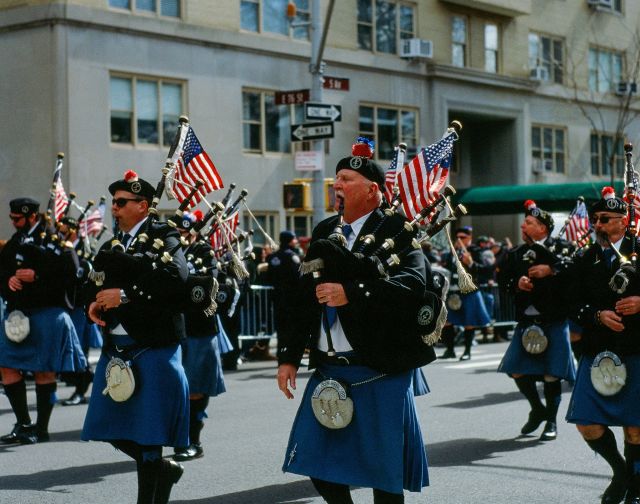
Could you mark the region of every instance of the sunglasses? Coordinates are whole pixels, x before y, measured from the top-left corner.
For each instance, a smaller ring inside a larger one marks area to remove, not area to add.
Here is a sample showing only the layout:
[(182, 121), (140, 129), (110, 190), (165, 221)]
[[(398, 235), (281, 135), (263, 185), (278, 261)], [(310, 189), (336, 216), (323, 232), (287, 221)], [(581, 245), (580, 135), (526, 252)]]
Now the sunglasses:
[(142, 199), (136, 198), (126, 198), (122, 197), (120, 198), (112, 199), (112, 205), (114, 205), (118, 207), (119, 208), (123, 208), (129, 201), (138, 202), (143, 201)]
[(23, 215), (18, 216), (14, 216), (10, 215), (9, 217), (13, 222), (17, 222), (25, 218), (25, 216)]
[(604, 215), (606, 216), (593, 216), (590, 220), (591, 223), (594, 224), (598, 223), (598, 221), (602, 224), (607, 224), (610, 220), (615, 219), (620, 219), (624, 217), (622, 216), (608, 216)]

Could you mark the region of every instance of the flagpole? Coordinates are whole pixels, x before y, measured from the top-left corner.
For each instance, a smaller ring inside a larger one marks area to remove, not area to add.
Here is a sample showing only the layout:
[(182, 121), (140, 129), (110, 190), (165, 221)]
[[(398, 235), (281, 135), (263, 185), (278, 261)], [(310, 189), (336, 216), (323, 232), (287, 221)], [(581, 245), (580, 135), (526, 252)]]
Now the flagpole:
[(63, 152), (58, 152), (54, 170), (53, 179), (50, 191), (50, 196), (49, 201), (47, 207), (47, 213), (55, 222), (55, 208), (56, 184), (61, 174), (63, 164), (63, 160), (65, 156)]

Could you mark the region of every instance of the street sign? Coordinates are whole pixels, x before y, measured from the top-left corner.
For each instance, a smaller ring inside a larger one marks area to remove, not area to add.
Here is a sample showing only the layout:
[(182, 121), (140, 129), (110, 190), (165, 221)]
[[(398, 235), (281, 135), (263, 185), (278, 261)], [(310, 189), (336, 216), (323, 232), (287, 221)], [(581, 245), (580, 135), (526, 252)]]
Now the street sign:
[(310, 99), (310, 89), (300, 89), (302, 90), (284, 91), (279, 91), (275, 92), (275, 105), (301, 104)]
[(341, 78), (337, 77), (323, 76), (323, 88), (326, 89), (336, 90), (343, 91), (349, 91), (350, 83), (349, 78)]
[(298, 171), (321, 171), (324, 167), (325, 161), (324, 150), (319, 151), (297, 151), (295, 154), (295, 169)]
[(305, 120), (309, 121), (318, 120), (328, 120), (336, 122), (341, 121), (341, 106), (323, 103), (305, 102), (304, 106)]
[(291, 141), (295, 141), (316, 140), (332, 138), (334, 137), (334, 122), (325, 122), (321, 123), (317, 123), (295, 124), (291, 126)]

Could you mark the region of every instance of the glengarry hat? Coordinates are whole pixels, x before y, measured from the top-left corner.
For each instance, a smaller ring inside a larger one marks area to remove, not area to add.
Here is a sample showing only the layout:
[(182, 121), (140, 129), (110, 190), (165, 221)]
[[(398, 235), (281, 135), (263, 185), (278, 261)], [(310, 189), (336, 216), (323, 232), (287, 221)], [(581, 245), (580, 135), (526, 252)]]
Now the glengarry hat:
[(547, 227), (550, 234), (554, 227), (554, 221), (551, 215), (537, 206), (534, 200), (526, 200), (524, 203), (525, 211), (525, 215), (534, 217), (544, 225)]
[(371, 159), (373, 155), (373, 141), (367, 139), (363, 137), (358, 137), (356, 143), (352, 145), (352, 155), (341, 159), (336, 166), (336, 174), (343, 169), (348, 169), (356, 171), (369, 180), (377, 183), (380, 190), (384, 192), (385, 173), (381, 166)]
[(613, 187), (607, 186), (601, 190), (601, 199), (592, 205), (588, 213), (592, 215), (597, 212), (609, 212), (623, 214), (627, 214), (627, 204), (623, 199), (616, 197), (615, 192)]
[(152, 200), (155, 194), (155, 188), (148, 182), (141, 178), (139, 178), (137, 173), (131, 169), (125, 172), (123, 179), (118, 180), (109, 185), (109, 191), (111, 195), (114, 195), (116, 191), (121, 190), (126, 191), (139, 196), (142, 198)]
[(40, 203), (32, 198), (26, 197), (20, 197), (10, 201), (10, 212), (16, 214), (28, 215), (39, 212)]

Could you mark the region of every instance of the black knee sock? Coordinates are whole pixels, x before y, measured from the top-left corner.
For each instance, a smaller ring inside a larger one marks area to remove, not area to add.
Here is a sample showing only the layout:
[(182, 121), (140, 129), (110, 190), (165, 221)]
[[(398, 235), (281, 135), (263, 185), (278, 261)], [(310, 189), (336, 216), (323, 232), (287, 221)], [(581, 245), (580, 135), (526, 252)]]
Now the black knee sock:
[(404, 504), (404, 494), (393, 494), (381, 490), (375, 489), (373, 491), (374, 500), (374, 504)]
[(77, 375), (77, 380), (75, 384), (76, 389), (75, 392), (83, 396), (85, 395), (91, 382), (93, 381), (93, 373), (90, 367), (87, 367), (85, 370)]
[(190, 443), (200, 444), (200, 433), (204, 425), (204, 414), (209, 402), (209, 397), (204, 397), (202, 398), (190, 400), (190, 422), (189, 431)]
[(593, 440), (586, 440), (586, 442), (590, 448), (603, 457), (607, 463), (611, 466), (615, 477), (620, 477), (624, 479), (626, 471), (626, 464), (624, 459), (618, 450), (615, 437), (612, 431), (608, 428), (606, 428), (604, 435), (597, 439)]
[(559, 380), (549, 382), (544, 381), (544, 397), (545, 397), (547, 421), (556, 422), (557, 413), (561, 399), (561, 381)]
[(536, 383), (533, 377), (529, 376), (521, 376), (523, 377), (515, 378), (514, 380), (519, 390), (523, 394), (530, 404), (533, 410), (540, 410), (545, 408), (541, 401), (537, 390)]
[(109, 442), (118, 450), (124, 453), (130, 457), (138, 463), (142, 462), (142, 453), (140, 445), (139, 445), (133, 441), (127, 440), (114, 440)]
[(21, 381), (8, 385), (4, 385), (5, 393), (16, 417), (17, 423), (23, 425), (31, 424), (31, 418), (28, 411), (26, 389), (26, 385), (24, 380), (19, 380)]
[(640, 445), (636, 444), (632, 444), (625, 441), (624, 455), (625, 455), (628, 484), (628, 490), (632, 493), (632, 497), (640, 496)]
[(340, 484), (312, 478), (311, 479), (314, 486), (323, 499), (329, 504), (353, 504), (348, 486)]
[(469, 353), (471, 348), (474, 337), (475, 331), (475, 329), (471, 328), (473, 329), (465, 329), (463, 335), (464, 337), (465, 353)]
[(36, 428), (38, 434), (46, 434), (48, 431), (49, 420), (56, 400), (55, 394), (57, 387), (57, 382), (42, 384), (35, 384), (37, 408), (37, 417)]
[(441, 335), (441, 338), (446, 347), (447, 351), (454, 352), (455, 331), (453, 325), (448, 325), (443, 328)]

